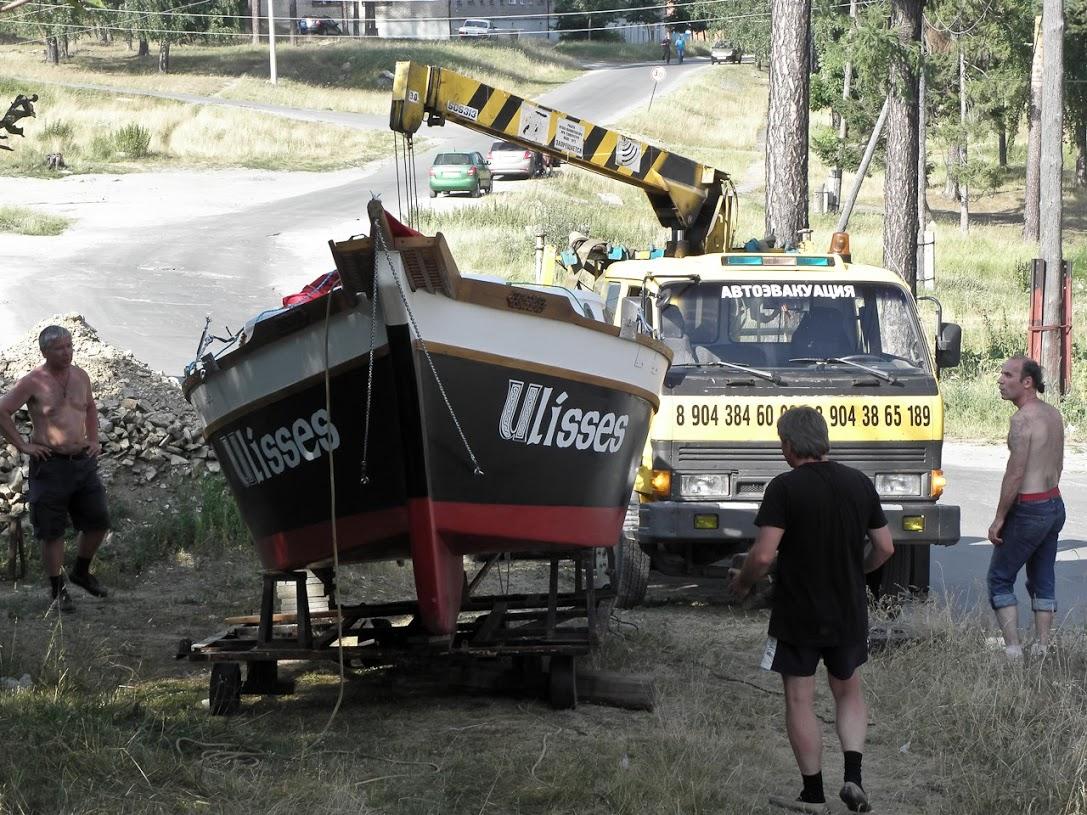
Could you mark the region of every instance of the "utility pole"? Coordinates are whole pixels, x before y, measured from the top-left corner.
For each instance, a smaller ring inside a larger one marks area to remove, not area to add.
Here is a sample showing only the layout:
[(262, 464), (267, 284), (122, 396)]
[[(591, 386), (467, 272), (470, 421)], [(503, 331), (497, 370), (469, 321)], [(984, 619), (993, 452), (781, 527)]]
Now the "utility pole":
[[(848, 125), (844, 112), (844, 108), (851, 96), (852, 69), (852, 61), (847, 61), (844, 66), (844, 74), (842, 98), (843, 102), (843, 112), (839, 120), (839, 147), (836, 165), (830, 172), (830, 180), (833, 205), (836, 210), (840, 210), (841, 204), (842, 183), (845, 143), (848, 133)], [(855, 25), (857, 14), (857, 0), (850, 0), (849, 13), (851, 25)]]
[(1042, 38), (1041, 17), (1035, 19), (1033, 52), (1030, 85), (1030, 94), (1028, 110), (1028, 145), (1025, 172), (1024, 224), (1024, 240), (1034, 242), (1039, 241), (1039, 208), (1040, 204), (1038, 179), (1041, 147), (1041, 111), (1042, 81), (1044, 61), (1044, 42)]
[(1044, 0), (1043, 11), (1044, 70), (1042, 83), (1041, 126), (1041, 155), (1039, 175), (1040, 209), (1040, 254), (1045, 263), (1045, 283), (1043, 295), (1043, 325), (1051, 327), (1042, 334), (1042, 358), (1040, 362), (1047, 377), (1055, 383), (1060, 379), (1062, 331), (1057, 328), (1062, 322), (1062, 203), (1063, 72), (1064, 0)]
[[(960, 132), (959, 167), (963, 170), (967, 170), (968, 156), (966, 67), (965, 56), (961, 40), (957, 36), (958, 44), (960, 116)], [(966, 175), (960, 175), (959, 184), (960, 206), (960, 232), (966, 235), (969, 231), (969, 184)]]
[(269, 57), (270, 75), (270, 83), (276, 86), (277, 80), (276, 45), (275, 32), (274, 0), (268, 0)]

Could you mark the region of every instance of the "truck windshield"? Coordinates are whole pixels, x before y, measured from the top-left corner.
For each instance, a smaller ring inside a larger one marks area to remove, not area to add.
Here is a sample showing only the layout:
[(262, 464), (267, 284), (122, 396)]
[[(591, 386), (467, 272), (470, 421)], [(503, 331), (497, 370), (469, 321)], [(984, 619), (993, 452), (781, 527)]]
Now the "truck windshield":
[(720, 361), (762, 368), (799, 369), (810, 367), (813, 360), (849, 359), (869, 367), (899, 374), (926, 373), (930, 370), (926, 346), (921, 336), (912, 300), (904, 290), (889, 284), (839, 281), (813, 283), (808, 280), (747, 281), (740, 283), (682, 281), (662, 284), (660, 318), (662, 336), (677, 354), (674, 364), (707, 364)]

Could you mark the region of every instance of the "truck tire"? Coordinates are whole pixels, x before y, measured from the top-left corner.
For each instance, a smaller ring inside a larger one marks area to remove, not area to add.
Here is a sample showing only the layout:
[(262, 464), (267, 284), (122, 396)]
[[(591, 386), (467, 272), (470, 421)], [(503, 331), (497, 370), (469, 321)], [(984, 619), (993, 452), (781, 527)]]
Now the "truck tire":
[(650, 557), (632, 536), (624, 532), (615, 548), (615, 565), (612, 579), (616, 595), (616, 606), (625, 610), (638, 606), (644, 599), (646, 593), (650, 566)]
[(915, 595), (924, 596), (929, 592), (930, 570), (930, 545), (898, 545), (893, 555), (884, 565), (868, 576), (868, 586), (877, 600), (886, 597)]

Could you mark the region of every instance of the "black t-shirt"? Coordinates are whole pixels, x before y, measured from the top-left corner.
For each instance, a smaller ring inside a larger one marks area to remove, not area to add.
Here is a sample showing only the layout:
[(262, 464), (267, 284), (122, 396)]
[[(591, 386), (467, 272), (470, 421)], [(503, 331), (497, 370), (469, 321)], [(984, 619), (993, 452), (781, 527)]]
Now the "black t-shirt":
[(865, 639), (868, 630), (866, 587), (863, 564), (867, 531), (887, 525), (875, 487), (864, 473), (833, 461), (806, 463), (774, 478), (767, 486), (754, 524), (785, 529), (778, 551), (775, 592), (768, 634), (790, 644), (822, 647), (851, 644)]

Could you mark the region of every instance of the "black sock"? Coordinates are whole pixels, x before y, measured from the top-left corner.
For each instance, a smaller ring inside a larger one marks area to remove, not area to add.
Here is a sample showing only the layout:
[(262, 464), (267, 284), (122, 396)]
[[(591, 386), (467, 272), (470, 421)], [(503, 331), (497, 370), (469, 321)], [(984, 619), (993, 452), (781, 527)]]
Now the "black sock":
[(77, 556), (75, 566), (74, 573), (81, 576), (86, 576), (89, 572), (89, 566), (92, 558), (81, 557), (83, 556)]
[(810, 775), (802, 775), (803, 787), (800, 798), (803, 802), (810, 803), (825, 803), (825, 799), (822, 776), (821, 772)]
[(51, 576), (49, 579), (50, 581), (52, 597), (56, 599), (64, 585), (64, 579), (62, 575), (60, 576)]
[(858, 751), (844, 751), (844, 783), (852, 782), (863, 788), (861, 780), (862, 753)]

